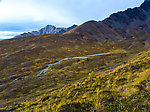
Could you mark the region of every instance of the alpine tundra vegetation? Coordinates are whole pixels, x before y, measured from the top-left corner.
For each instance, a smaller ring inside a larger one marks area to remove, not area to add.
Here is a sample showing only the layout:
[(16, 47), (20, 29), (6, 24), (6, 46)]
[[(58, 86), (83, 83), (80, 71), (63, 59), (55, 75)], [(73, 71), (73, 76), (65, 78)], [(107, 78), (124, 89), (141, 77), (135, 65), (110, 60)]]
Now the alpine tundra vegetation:
[(9, 111), (16, 112), (149, 112), (150, 110), (150, 21), (150, 0), (145, 0), (139, 7), (127, 9), (128, 10), (118, 12), (111, 15), (102, 21), (93, 21), (95, 20), (88, 21), (78, 26), (74, 25), (69, 28), (57, 28), (51, 25), (49, 25), (37, 31), (34, 31), (22, 34), (10, 39), (0, 41), (0, 111), (5, 112)]

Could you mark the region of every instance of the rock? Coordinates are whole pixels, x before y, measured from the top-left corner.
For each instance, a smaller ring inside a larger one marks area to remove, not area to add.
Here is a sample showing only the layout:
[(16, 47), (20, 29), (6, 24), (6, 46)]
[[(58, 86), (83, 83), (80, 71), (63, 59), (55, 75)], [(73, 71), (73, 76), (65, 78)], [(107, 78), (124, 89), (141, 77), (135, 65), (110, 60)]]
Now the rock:
[(122, 69), (118, 69), (118, 72), (122, 71), (120, 70)]
[(134, 70), (135, 68), (135, 66), (131, 66), (130, 69), (130, 70)]
[(90, 61), (87, 57), (86, 61)]
[(67, 86), (71, 86), (71, 84), (70, 84)]
[(38, 103), (34, 103), (26, 107), (29, 108), (30, 108), (30, 107), (38, 105)]
[(12, 111), (16, 109), (16, 107), (12, 107), (7, 110), (8, 111)]
[(128, 68), (124, 67), (121, 69), (125, 70)]
[(17, 79), (20, 80), (23, 78), (21, 77), (19, 78)]
[(47, 93), (50, 93), (54, 91), (59, 89), (52, 89), (52, 90)]
[(127, 64), (127, 62), (124, 62), (124, 64)]
[(96, 87), (103, 87), (100, 85), (96, 85)]
[(126, 78), (122, 78), (117, 81), (122, 82), (123, 82), (127, 80)]
[(75, 61), (78, 62), (80, 62), (80, 60)]
[(43, 100), (43, 102), (49, 99), (49, 96), (47, 96), (41, 99), (42, 102)]

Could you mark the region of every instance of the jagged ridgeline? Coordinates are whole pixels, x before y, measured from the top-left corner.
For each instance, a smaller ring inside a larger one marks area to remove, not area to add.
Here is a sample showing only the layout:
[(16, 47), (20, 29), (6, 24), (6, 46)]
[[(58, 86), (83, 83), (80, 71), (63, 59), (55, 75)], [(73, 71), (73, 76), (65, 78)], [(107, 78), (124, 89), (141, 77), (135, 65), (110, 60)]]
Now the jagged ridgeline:
[(78, 26), (77, 25), (73, 25), (70, 27), (66, 28), (60, 27), (56, 27), (52, 25), (47, 25), (46, 27), (39, 29), (41, 30), (35, 31), (34, 31), (26, 33), (21, 34), (14, 37), (14, 38), (23, 37), (32, 36), (37, 35), (50, 34), (62, 34), (69, 31), (74, 28)]
[(69, 28), (59, 28), (49, 25), (42, 29), (25, 34), (20, 35), (20, 37), (7, 40), (0, 41), (0, 111), (4, 112), (8, 111), (25, 112), (97, 112), (150, 112), (149, 104), (150, 92), (150, 51), (150, 1), (146, 0), (140, 6), (132, 9), (128, 9), (111, 15), (102, 21), (94, 21), (94, 20), (86, 22), (78, 26), (74, 25)]

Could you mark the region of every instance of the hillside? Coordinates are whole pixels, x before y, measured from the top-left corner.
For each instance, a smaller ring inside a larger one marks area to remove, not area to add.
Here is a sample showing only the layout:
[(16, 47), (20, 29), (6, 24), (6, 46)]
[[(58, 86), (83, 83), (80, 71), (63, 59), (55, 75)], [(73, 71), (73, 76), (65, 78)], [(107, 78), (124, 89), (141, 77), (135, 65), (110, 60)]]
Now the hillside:
[[(46, 35), (42, 36), (26, 37), (8, 40), (2, 41), (0, 43), (0, 48), (5, 50), (1, 50), (0, 61), (1, 68), (0, 73), (1, 73), (0, 88), (0, 104), (1, 110), (11, 110), (15, 109), (17, 111), (27, 111), (32, 110), (37, 111), (36, 109), (43, 110), (47, 108), (50, 109), (45, 105), (50, 103), (44, 101), (50, 98), (51, 103), (52, 111), (55, 111), (55, 109), (61, 110), (62, 102), (64, 101), (68, 102), (68, 106), (73, 105), (75, 101), (81, 100), (77, 98), (76, 100), (72, 99), (65, 100), (65, 99), (60, 97), (60, 93), (65, 95), (67, 90), (65, 89), (63, 93), (56, 91), (62, 91), (68, 85), (76, 84), (84, 79), (89, 79), (87, 74), (94, 72), (94, 74), (101, 73), (107, 74), (107, 71), (114, 70), (125, 62), (134, 62), (133, 59), (141, 59), (135, 55), (140, 51), (143, 51), (150, 48), (150, 42), (148, 41), (149, 35), (143, 36), (144, 33), (140, 33), (134, 38), (126, 39), (122, 41), (102, 41), (94, 39), (90, 37), (85, 39), (73, 37), (72, 38), (66, 37), (59, 35)], [(96, 54), (101, 53), (106, 53), (111, 51), (113, 54), (98, 56), (90, 57), (87, 59), (77, 59), (73, 60), (63, 61), (59, 64), (51, 66), (52, 71), (47, 71), (46, 74), (36, 75), (44, 69), (50, 64), (55, 63), (62, 59), (66, 58)], [(60, 105), (56, 106), (56, 102), (54, 103), (51, 99), (51, 91), (54, 91), (53, 95), (56, 101), (55, 96), (59, 96)], [(149, 61), (147, 61), (147, 65), (141, 68), (144, 71), (149, 65)], [(40, 105), (34, 102), (38, 102), (43, 98), (44, 98)], [(12, 106), (16, 105), (15, 108), (9, 108)], [(143, 57), (147, 57), (144, 52)], [(94, 100), (91, 96), (87, 97)], [(143, 61), (141, 65), (142, 65), (146, 62)], [(73, 89), (74, 90), (72, 86), (69, 90)], [(81, 94), (80, 91), (78, 91), (78, 94)], [(87, 110), (89, 108), (83, 107)], [(48, 98), (44, 97), (48, 95)], [(66, 95), (65, 98), (70, 95)], [(85, 105), (87, 103), (85, 99)], [(91, 106), (96, 104), (90, 104)], [(132, 65), (130, 64), (128, 68)], [(147, 77), (146, 75), (142, 77)], [(89, 82), (88, 84), (93, 84)], [(96, 91), (95, 89), (91, 91)], [(35, 105), (35, 110), (33, 108)], [(65, 106), (62, 108), (66, 108)], [(57, 92), (57, 94), (54, 93)]]
[(9, 106), (5, 108), (1, 109), (2, 110), (28, 111), (38, 111), (45, 112), (43, 111), (62, 112), (66, 111), (64, 112), (95, 111), (100, 111), (98, 110), (107, 111), (125, 111), (148, 112), (149, 108), (149, 102), (150, 82), (149, 84), (150, 72), (150, 51), (148, 50), (143, 52), (130, 56), (123, 61), (123, 63), (120, 63), (119, 66), (115, 67), (112, 70), (111, 68), (105, 71), (99, 72), (92, 72), (87, 75), (87, 76), (69, 84), (63, 85), (65, 86), (60, 86), (56, 88), (50, 89), (46, 87), (41, 87), (42, 91), (40, 89), (36, 90), (36, 93), (32, 96), (18, 102), (13, 102), (12, 106)]
[[(135, 8), (113, 14), (109, 17), (102, 21), (90, 21), (86, 22), (81, 25), (69, 30), (69, 31), (62, 34), (52, 33), (54, 34), (31, 35), (27, 37), (15, 38), (0, 41), (0, 111), (5, 112), (5, 111), (28, 112), (97, 112), (102, 111), (107, 112), (121, 112), (119, 111), (128, 112), (146, 112), (150, 111), (149, 102), (150, 94), (150, 42), (149, 23), (150, 1), (146, 1), (139, 7)], [(50, 28), (44, 28), (43, 31), (45, 31)]]

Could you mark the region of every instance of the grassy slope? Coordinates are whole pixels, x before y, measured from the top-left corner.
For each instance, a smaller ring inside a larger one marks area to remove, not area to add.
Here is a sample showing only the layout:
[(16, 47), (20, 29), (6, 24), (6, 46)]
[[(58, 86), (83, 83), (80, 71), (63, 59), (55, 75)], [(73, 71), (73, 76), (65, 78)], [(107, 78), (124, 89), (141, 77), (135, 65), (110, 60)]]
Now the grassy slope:
[[(14, 83), (8, 84), (0, 88), (1, 92), (0, 98), (1, 98), (0, 102), (2, 106), (15, 104), (16, 110), (21, 111), (19, 110), (26, 111), (32, 110), (37, 111), (38, 110), (45, 111), (67, 111), (63, 109), (73, 108), (77, 108), (73, 111), (84, 110), (89, 109), (90, 111), (94, 110), (98, 111), (100, 109), (104, 110), (109, 108), (108, 103), (110, 106), (112, 110), (111, 101), (116, 101), (116, 105), (115, 109), (119, 109), (122, 107), (118, 107), (120, 99), (127, 96), (119, 96), (123, 90), (119, 88), (123, 88), (124, 84), (117, 82), (123, 72), (123, 76), (127, 73), (128, 78), (131, 76), (133, 71), (129, 71), (126, 69), (122, 71), (122, 69), (116, 73), (117, 76), (113, 75), (119, 68), (113, 69), (118, 66), (129, 60), (128, 70), (131, 65), (130, 62), (135, 62), (130, 60), (133, 59), (138, 60), (139, 56), (134, 55), (141, 50), (143, 50), (143, 46), (145, 46), (141, 43), (146, 41), (140, 39), (144, 39), (142, 38), (125, 40), (120, 42), (103, 42), (95, 40), (77, 40), (70, 38), (65, 39), (56, 35), (54, 37), (50, 35), (46, 35), (42, 37), (38, 36), (26, 38), (22, 38), (18, 40), (14, 40), (3, 43), (1, 43), (1, 60), (2, 60), (9, 56), (11, 60), (15, 57), (19, 59), (14, 61), (18, 64), (14, 64), (10, 63), (0, 71), (1, 73), (1, 79), (5, 81), (0, 83), (5, 84), (13, 80), (11, 73), (15, 74), (19, 79)], [(108, 52), (109, 50), (115, 53), (107, 56), (102, 56), (92, 57), (87, 60), (75, 60), (65, 61), (58, 65), (52, 67), (53, 71), (47, 73), (47, 76), (41, 75), (40, 77), (35, 75), (40, 72), (41, 69), (45, 67), (50, 63), (52, 63), (66, 57), (77, 56), (84, 56), (88, 54), (98, 53), (103, 52)], [(29, 72), (28, 76), (31, 76), (28, 78), (24, 78), (24, 76), (19, 76), (28, 72)], [(33, 63), (22, 67), (26, 61), (28, 61)], [(135, 74), (139, 73), (144, 74), (136, 68)], [(146, 53), (140, 56), (147, 56), (143, 60), (149, 59)], [(111, 70), (111, 69), (115, 70), (111, 74), (106, 72)], [(139, 67), (145, 72), (145, 66)], [(88, 74), (94, 70), (94, 74), (88, 76)], [(132, 82), (127, 89), (131, 90)], [(126, 54), (121, 52), (126, 48)], [(10, 106), (4, 108), (4, 110), (10, 108)], [(111, 97), (109, 103), (109, 99), (112, 95), (112, 100)], [(128, 47), (132, 45), (131, 49)], [(143, 63), (139, 63), (140, 66)], [(145, 78), (148, 76), (142, 76)], [(120, 79), (123, 80), (128, 81), (125, 79)], [(28, 46), (33, 46), (31, 48)], [(104, 95), (106, 97), (101, 97)], [(137, 75), (136, 79), (138, 80)], [(133, 109), (132, 107), (129, 109)], [(11, 43), (8, 45), (6, 44)], [(118, 88), (117, 90), (114, 89)], [(8, 78), (8, 80), (5, 79)], [(106, 86), (109, 85), (109, 87)]]
[[(16, 107), (15, 111), (34, 111), (43, 112), (50, 111), (54, 112), (56, 111), (62, 112), (66, 112), (93, 111), (123, 111), (148, 112), (150, 108), (149, 102), (150, 92), (150, 81), (149, 83), (150, 77), (150, 51), (144, 51), (133, 56), (128, 58), (127, 63), (125, 63), (113, 69), (109, 69), (108, 71), (97, 73), (92, 72), (88, 76), (56, 90), (46, 89), (43, 94), (35, 98), (31, 99), (30, 98), (25, 101), (18, 103), (14, 103), (13, 107)], [(6, 109), (10, 108), (10, 106), (9, 106), (4, 109)]]
[[(82, 111), (101, 111), (99, 110), (108, 111), (149, 111), (149, 102), (148, 98), (149, 98), (150, 85), (149, 81), (150, 65), (150, 51), (146, 51), (141, 53), (137, 54), (124, 58), (127, 64), (122, 64), (117, 67), (112, 69), (108, 68), (107, 71), (102, 71), (97, 73), (96, 71), (91, 73), (85, 77), (79, 77), (80, 80), (75, 80), (67, 83), (63, 81), (64, 85), (58, 85), (62, 83), (60, 83), (54, 88), (48, 87), (44, 85), (34, 91), (32, 95), (24, 100), (25, 97), (22, 96), (22, 101), (12, 103), (12, 107), (15, 107), (15, 111), (44, 111), (42, 112), (49, 111), (66, 111), (70, 112), (71, 111), (75, 112)], [(10, 106), (0, 109), (5, 110), (10, 109)], [(51, 81), (49, 86), (53, 86)], [(59, 78), (56, 78), (57, 80), (60, 82)], [(52, 68), (57, 70), (57, 67)], [(43, 77), (40, 78), (43, 79)]]
[[(93, 54), (103, 52), (108, 52), (111, 50), (124, 50), (118, 46), (117, 46), (116, 42), (103, 42), (95, 40), (76, 40), (73, 38), (69, 38), (61, 37), (57, 35), (44, 35), (43, 37), (39, 36), (7, 40), (0, 43), (0, 49), (1, 47), (0, 54), (0, 84), (2, 84), (5, 86), (0, 86), (0, 103), (4, 103), (7, 102), (12, 101), (16, 98), (23, 97), (32, 93), (34, 93), (33, 90), (43, 86), (44, 84), (47, 87), (52, 88), (55, 86), (65, 84), (70, 82), (81, 78), (88, 74), (88, 73), (97, 69), (101, 70), (103, 68), (112, 64), (112, 63), (108, 62), (111, 56), (115, 61), (119, 55), (110, 56), (105, 58), (92, 59), (92, 57), (89, 61), (83, 60), (75, 60), (64, 62), (61, 64), (53, 67), (53, 72), (49, 73), (48, 72), (48, 76), (41, 76), (39, 77), (35, 75), (38, 73), (49, 64), (57, 61), (66, 57), (80, 56), (84, 56), (88, 54)], [(18, 80), (14, 83), (9, 83), (15, 79)], [(51, 82), (55, 82), (54, 84), (48, 84)], [(30, 76), (29, 78), (25, 78), (25, 76)], [(55, 78), (58, 81), (56, 83)], [(90, 66), (93, 64), (95, 66)]]

